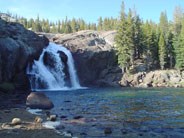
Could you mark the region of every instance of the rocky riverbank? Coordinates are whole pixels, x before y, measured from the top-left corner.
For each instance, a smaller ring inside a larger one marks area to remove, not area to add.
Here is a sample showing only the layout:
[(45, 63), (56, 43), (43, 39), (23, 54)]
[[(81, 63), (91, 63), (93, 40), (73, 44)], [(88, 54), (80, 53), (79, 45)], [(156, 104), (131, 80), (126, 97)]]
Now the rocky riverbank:
[(54, 138), (59, 138), (62, 136), (58, 134), (54, 131), (54, 130), (43, 127), (41, 123), (36, 120), (38, 117), (43, 119), (43, 121), (46, 120), (46, 115), (43, 114), (42, 116), (33, 115), (26, 110), (26, 106), (25, 104), (26, 100), (27, 92), (23, 91), (14, 91), (7, 93), (2, 92), (0, 91), (0, 137), (3, 138), (10, 138), (14, 137), (19, 138), (24, 138), (28, 137), (37, 138), (35, 137), (43, 138), (47, 137), (49, 135), (53, 137)]
[(129, 75), (131, 74), (124, 74), (120, 82), (121, 86), (126, 87), (145, 87), (143, 88), (152, 87), (184, 87), (184, 72), (182, 72), (175, 70), (155, 70), (157, 71), (145, 72), (140, 72), (135, 74)]

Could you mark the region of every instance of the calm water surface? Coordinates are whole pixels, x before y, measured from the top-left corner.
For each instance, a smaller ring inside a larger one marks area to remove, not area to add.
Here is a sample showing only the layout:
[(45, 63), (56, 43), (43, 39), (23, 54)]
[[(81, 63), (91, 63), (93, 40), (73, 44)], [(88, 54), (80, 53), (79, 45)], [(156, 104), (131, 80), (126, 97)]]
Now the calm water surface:
[[(54, 91), (46, 92), (47, 96), (51, 98), (55, 106), (52, 112), (58, 114), (61, 126), (57, 128), (60, 131), (66, 131), (71, 132), (74, 136), (81, 137), (121, 137), (184, 137), (184, 89), (177, 88), (151, 88), (147, 89), (131, 88), (91, 88), (87, 89), (71, 91)], [(104, 131), (106, 129), (111, 129), (113, 133), (109, 134), (105, 134)]]

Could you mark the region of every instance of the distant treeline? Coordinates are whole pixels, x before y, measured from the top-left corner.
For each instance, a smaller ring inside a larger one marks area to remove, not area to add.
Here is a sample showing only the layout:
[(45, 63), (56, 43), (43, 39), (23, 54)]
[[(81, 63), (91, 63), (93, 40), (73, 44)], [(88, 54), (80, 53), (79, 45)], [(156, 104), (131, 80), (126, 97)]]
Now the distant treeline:
[[(117, 18), (105, 18), (99, 17), (97, 25), (96, 23), (88, 23), (81, 18), (77, 19), (75, 18), (71, 19), (71, 20), (66, 17), (64, 20), (58, 20), (57, 22), (49, 21), (49, 19), (40, 19), (40, 18), (38, 15), (36, 19), (30, 18), (32, 19), (29, 19), (8, 13), (7, 15), (8, 15), (13, 18), (16, 22), (23, 24), (26, 29), (32, 30), (36, 32), (56, 33), (71, 33), (83, 30), (99, 30), (97, 31), (106, 30), (113, 30), (117, 29)], [(8, 21), (8, 18), (7, 19)]]

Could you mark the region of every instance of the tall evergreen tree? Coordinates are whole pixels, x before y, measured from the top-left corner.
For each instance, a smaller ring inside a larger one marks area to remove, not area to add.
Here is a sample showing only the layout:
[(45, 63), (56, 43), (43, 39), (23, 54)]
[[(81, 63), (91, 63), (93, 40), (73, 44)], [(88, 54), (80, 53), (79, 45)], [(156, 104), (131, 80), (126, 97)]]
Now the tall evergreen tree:
[(38, 15), (36, 20), (35, 23), (35, 28), (34, 28), (36, 32), (42, 32), (42, 28), (40, 22), (39, 15)]
[(135, 50), (134, 51), (135, 53), (134, 54), (135, 58), (140, 58), (143, 53), (143, 32), (141, 28), (141, 24), (142, 24), (140, 19), (138, 15), (135, 15), (134, 19), (133, 17), (133, 41)]
[(75, 18), (73, 18), (71, 22), (72, 33), (73, 32), (77, 32), (78, 31), (77, 26), (77, 24)]
[(143, 55), (147, 68), (147, 70), (149, 70), (157, 68), (158, 54), (158, 42), (156, 34), (156, 32), (152, 23), (147, 21), (142, 27), (143, 29), (143, 51), (144, 57)]
[(132, 16), (132, 12), (130, 8), (129, 10), (127, 18), (127, 21), (126, 34), (128, 38), (127, 41), (129, 45), (129, 49), (130, 59), (130, 64), (133, 65), (134, 65), (135, 56), (135, 52), (134, 37), (134, 21)]
[(59, 33), (61, 33), (61, 24), (60, 20), (58, 20), (58, 24), (57, 31)]
[(72, 29), (70, 23), (68, 23), (67, 22), (66, 27), (64, 31), (64, 33), (68, 34), (66, 33), (72, 33)]
[(117, 47), (115, 47), (117, 51), (118, 58), (118, 62), (124, 71), (126, 72), (130, 65), (130, 54), (129, 43), (129, 39), (127, 33), (127, 26), (128, 24), (126, 18), (125, 10), (124, 6), (124, 2), (122, 2), (121, 9), (120, 17), (120, 21), (118, 27), (117, 33), (115, 37), (115, 46)]
[(159, 39), (159, 57), (160, 65), (161, 69), (164, 69), (166, 64), (167, 55), (166, 51), (167, 53), (166, 48), (166, 42), (165, 41), (163, 32), (162, 32)]
[(167, 34), (167, 33), (169, 30), (169, 26), (166, 12), (161, 12), (160, 17), (159, 28), (160, 32), (161, 30), (165, 38)]
[(182, 27), (181, 32), (179, 36), (179, 37), (176, 38), (174, 44), (176, 56), (176, 68), (180, 70), (184, 70), (184, 18), (182, 21)]
[(98, 22), (98, 27), (97, 25), (98, 31), (101, 31), (103, 28), (103, 21), (102, 17), (99, 17)]
[(169, 31), (167, 37), (168, 37), (167, 40), (168, 40), (167, 43), (167, 63), (168, 61), (167, 65), (168, 63), (168, 68), (173, 68), (175, 63), (175, 56), (173, 44), (174, 35), (173, 34), (171, 31)]

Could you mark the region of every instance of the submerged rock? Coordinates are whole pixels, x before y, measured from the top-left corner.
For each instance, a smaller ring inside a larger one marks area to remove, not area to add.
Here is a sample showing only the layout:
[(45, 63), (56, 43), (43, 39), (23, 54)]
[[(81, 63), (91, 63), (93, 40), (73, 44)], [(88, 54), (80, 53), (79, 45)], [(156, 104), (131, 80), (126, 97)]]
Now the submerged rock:
[(27, 98), (26, 105), (31, 108), (34, 109), (50, 109), (54, 107), (54, 106), (53, 104), (45, 94), (40, 92), (31, 92), (28, 96)]
[(109, 127), (108, 127), (104, 129), (104, 134), (111, 134), (112, 133), (112, 129)]
[(57, 117), (57, 115), (50, 115), (48, 119), (50, 121), (56, 121)]

